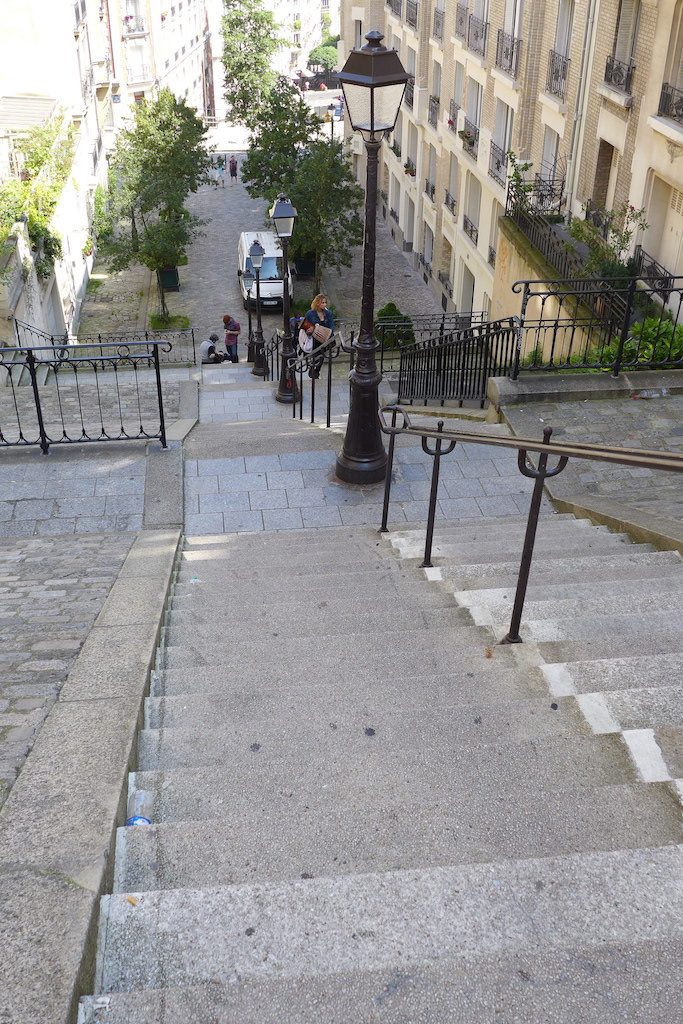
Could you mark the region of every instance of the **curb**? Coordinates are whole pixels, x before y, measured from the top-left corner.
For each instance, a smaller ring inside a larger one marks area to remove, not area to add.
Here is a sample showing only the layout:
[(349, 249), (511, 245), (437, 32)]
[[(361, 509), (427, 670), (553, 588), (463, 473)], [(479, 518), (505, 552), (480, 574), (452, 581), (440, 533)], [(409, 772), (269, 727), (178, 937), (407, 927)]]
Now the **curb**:
[(3, 950), (3, 992), (0, 1001), (0, 1018), (10, 1024), (69, 1024), (75, 1017), (79, 997), (92, 989), (100, 896), (111, 881), (116, 828), (125, 815), (128, 776), (136, 751), (136, 738), (181, 535), (180, 530), (149, 530), (138, 535), (38, 737), (35, 745), (0, 814), (0, 905), (4, 911), (0, 926), (0, 946)]

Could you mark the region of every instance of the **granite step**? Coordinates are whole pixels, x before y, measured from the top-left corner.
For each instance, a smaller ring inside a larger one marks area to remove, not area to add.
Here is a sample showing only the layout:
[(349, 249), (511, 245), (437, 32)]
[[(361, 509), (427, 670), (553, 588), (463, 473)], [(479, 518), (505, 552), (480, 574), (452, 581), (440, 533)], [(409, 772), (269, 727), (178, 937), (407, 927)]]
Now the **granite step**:
[[(351, 601), (356, 605), (361, 594), (364, 601), (381, 601), (384, 605), (405, 604), (420, 605), (424, 608), (455, 606), (453, 594), (438, 588), (426, 587), (423, 574), (421, 581), (418, 576), (399, 578), (393, 573), (378, 572), (374, 574), (358, 574), (336, 578), (333, 591), (328, 577), (298, 577), (295, 589), (290, 578), (282, 577), (276, 580), (264, 580), (258, 587), (259, 605), (281, 603), (294, 608), (324, 601), (328, 605)], [(231, 581), (228, 588), (219, 576), (210, 579), (178, 584), (171, 602), (172, 610), (195, 610), (199, 615), (203, 601), (219, 600), (222, 607), (229, 600), (232, 614), (250, 615), (252, 609), (246, 605), (254, 600), (254, 586), (252, 582)]]
[(619, 736), (592, 736), (587, 729), (570, 738), (562, 735), (543, 737), (520, 743), (500, 741), (482, 745), (476, 755), (471, 748), (430, 747), (388, 751), (377, 738), (383, 728), (375, 722), (375, 736), (369, 736), (363, 731), (346, 750), (338, 751), (324, 741), (313, 748), (284, 752), (260, 743), (257, 733), (246, 734), (242, 753), (219, 764), (136, 772), (131, 775), (131, 787), (153, 792), (153, 822), (222, 818), (230, 810), (244, 814), (251, 806), (267, 815), (286, 802), (293, 816), (321, 814), (328, 807), (363, 806), (371, 816), (382, 806), (402, 807), (409, 792), (411, 802), (461, 801), (476, 791), (482, 799), (507, 804), (523, 791), (537, 793), (543, 790), (575, 792), (641, 781)]
[(640, 688), (646, 683), (648, 687), (667, 686), (683, 677), (683, 651), (678, 653), (660, 654), (569, 663), (555, 663), (541, 666), (541, 670), (548, 683), (551, 694), (560, 697), (575, 694), (599, 692), (616, 692)]
[(540, 859), (319, 878), (285, 883), (147, 892), (131, 897), (120, 893), (101, 900), (101, 952), (95, 989), (102, 994), (144, 988), (170, 988), (250, 978), (326, 976), (337, 971), (396, 968), (399, 950), (402, 966), (477, 956), (492, 958), (519, 953), (625, 944), (680, 941), (680, 921), (683, 910), (683, 847), (669, 846), (661, 848), (578, 854)]
[[(502, 562), (519, 561), (522, 552), (523, 538), (510, 537), (506, 534), (495, 538), (490, 536), (481, 542), (464, 541), (460, 543), (453, 541), (434, 542), (432, 549), (432, 561), (439, 565), (444, 564), (454, 566), (492, 562)], [(587, 557), (588, 553), (600, 555), (609, 554), (613, 556), (633, 546), (629, 540), (618, 534), (578, 531), (560, 543), (553, 537), (537, 537), (533, 558), (547, 560), (560, 555), (564, 557)], [(410, 563), (419, 564), (423, 559), (423, 545), (416, 545), (401, 552), (400, 557)], [(638, 545), (639, 551), (648, 550), (646, 545)]]
[(644, 686), (640, 688), (614, 692), (599, 692), (577, 695), (576, 701), (596, 733), (608, 733), (626, 730), (660, 728), (683, 729), (683, 683), (659, 687)]
[(677, 1024), (683, 993), (680, 971), (683, 943), (668, 936), (666, 941), (603, 943), (599, 946), (580, 943), (543, 952), (539, 950), (486, 957), (471, 956), (451, 957), (374, 969), (341, 970), (321, 976), (251, 977), (220, 983), (216, 978), (205, 984), (130, 991), (82, 998), (78, 1024), (202, 1024), (238, 1021), (243, 1024), (365, 1024), (381, 1020), (382, 1024), (455, 1024), (483, 1024), (495, 1020), (501, 1024), (574, 1024), (578, 1021), (603, 1024), (646, 1023)]
[[(576, 614), (567, 618), (534, 619), (524, 616), (520, 633), (524, 639), (538, 643), (571, 640), (601, 640), (621, 636), (635, 638), (639, 636), (654, 637), (660, 635), (662, 639), (660, 650), (667, 650), (665, 637), (670, 633), (679, 633), (683, 642), (683, 610), (668, 610), (619, 614), (606, 614), (601, 616)], [(507, 624), (492, 627), (494, 634), (501, 640), (507, 630)]]
[(634, 656), (644, 656), (683, 653), (683, 632), (675, 626), (661, 627), (657, 633), (649, 634), (639, 631), (627, 633), (613, 634), (607, 629), (602, 637), (589, 636), (572, 639), (564, 638), (552, 641), (542, 641), (537, 643), (538, 650), (544, 662), (551, 663), (579, 662), (612, 659), (622, 659)]
[(402, 806), (379, 806), (369, 817), (367, 808), (350, 803), (342, 808), (323, 806), (316, 815), (304, 810), (293, 819), (290, 800), (283, 798), (265, 814), (258, 805), (243, 811), (227, 806), (220, 820), (165, 822), (147, 827), (120, 828), (117, 835), (114, 892), (213, 887), (293, 880), (301, 878), (376, 872), (548, 856), (580, 852), (665, 845), (681, 841), (680, 808), (665, 785), (604, 786), (591, 792), (521, 790), (518, 800), (492, 800), (473, 791), (421, 804), (408, 798)]

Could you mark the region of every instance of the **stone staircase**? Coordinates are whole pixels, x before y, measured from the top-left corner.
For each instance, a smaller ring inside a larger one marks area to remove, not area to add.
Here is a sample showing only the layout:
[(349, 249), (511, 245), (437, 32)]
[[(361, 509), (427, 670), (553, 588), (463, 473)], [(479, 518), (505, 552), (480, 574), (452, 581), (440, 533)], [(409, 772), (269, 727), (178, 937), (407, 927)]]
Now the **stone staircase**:
[[(118, 829), (113, 893), (102, 900), (95, 995), (81, 1000), (79, 1024), (223, 1024), (364, 1024), (368, 1022), (457, 1024), (672, 1022), (679, 1020), (683, 849), (675, 778), (679, 777), (683, 632), (679, 608), (683, 569), (679, 555), (654, 551), (565, 515), (541, 519), (523, 635), (536, 641), (512, 648), (495, 644), (507, 626), (525, 520), (491, 520), (438, 528), (433, 570), (419, 569), (423, 531), (399, 531), (383, 539), (370, 529), (193, 538), (186, 543), (139, 741), (139, 762), (129, 786), (152, 793), (152, 825)], [(661, 772), (647, 772), (656, 748)]]

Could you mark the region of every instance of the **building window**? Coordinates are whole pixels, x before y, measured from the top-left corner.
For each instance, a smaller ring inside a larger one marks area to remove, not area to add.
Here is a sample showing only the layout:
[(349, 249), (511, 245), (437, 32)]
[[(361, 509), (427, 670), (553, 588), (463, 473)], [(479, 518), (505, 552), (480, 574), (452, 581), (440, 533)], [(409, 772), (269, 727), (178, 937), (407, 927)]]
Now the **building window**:
[(363, 30), (362, 21), (358, 20), (354, 20), (354, 48), (361, 48), (363, 44)]

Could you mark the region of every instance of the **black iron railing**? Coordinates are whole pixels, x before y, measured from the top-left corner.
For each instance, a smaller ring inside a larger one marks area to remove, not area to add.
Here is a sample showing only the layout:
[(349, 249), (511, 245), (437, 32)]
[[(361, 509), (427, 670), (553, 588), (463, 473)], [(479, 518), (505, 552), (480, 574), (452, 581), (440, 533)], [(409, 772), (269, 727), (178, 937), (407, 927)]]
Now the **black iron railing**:
[(472, 14), (468, 18), (468, 27), (467, 44), (469, 49), (480, 56), (485, 58), (486, 52), (486, 46), (488, 30), (488, 23)]
[(479, 127), (464, 117), (463, 126), (463, 130), (458, 133), (462, 140), (464, 152), (466, 152), (476, 160), (478, 154), (479, 134)]
[(492, 140), (490, 146), (489, 175), (500, 185), (505, 186), (507, 181), (507, 156), (504, 150)]
[(611, 221), (610, 215), (601, 207), (596, 204), (590, 199), (586, 200), (585, 215), (585, 220), (592, 224), (592, 225), (606, 241), (609, 236)]
[(400, 18), (402, 16), (402, 12), (403, 0), (389, 0), (389, 5), (393, 14)]
[(466, 3), (464, 4), (458, 3), (456, 7), (455, 26), (455, 36), (464, 41), (467, 39), (468, 16), (468, 8)]
[(445, 190), (444, 204), (454, 217), (456, 216), (457, 210), (457, 201), (455, 197), (447, 190)]
[(166, 437), (159, 350), (172, 347), (168, 343), (150, 341), (80, 346), (66, 345), (26, 346), (0, 349), (0, 446), (39, 446), (45, 455), (52, 445), (159, 438), (165, 449)]
[(565, 99), (570, 61), (565, 55), (558, 53), (554, 50), (550, 50), (546, 83), (546, 88), (549, 93), (563, 100)]
[(461, 406), (464, 400), (477, 400), (483, 406), (486, 396), (487, 381), (490, 376), (506, 375), (513, 370), (518, 333), (512, 320), (489, 323), (471, 321), (472, 315), (459, 314), (460, 325), (440, 340), (432, 338), (405, 348), (401, 352), (398, 387), (398, 402), (414, 403), (457, 401)]
[(436, 128), (438, 123), (440, 104), (440, 98), (435, 96), (429, 96), (428, 113), (428, 118), (429, 124)]
[(458, 114), (461, 106), (453, 99), (451, 99), (449, 105), (449, 110), (448, 127), (453, 133), (457, 133)]
[(488, 251), (488, 262), (495, 270), (496, 256), (496, 248), (490, 245), (489, 244)]
[[(330, 429), (331, 423), (334, 392), (333, 387), (334, 376), (333, 371), (334, 362), (343, 351), (347, 351), (353, 359), (353, 352), (346, 349), (333, 337), (328, 344), (313, 353), (305, 354), (299, 350), (294, 358), (290, 360), (291, 371), (298, 380), (297, 398), (292, 407), (292, 418), (303, 420), (306, 401), (310, 405), (307, 413), (310, 417), (310, 423), (314, 424), (320, 407), (321, 395), (321, 386), (324, 390), (322, 397), (324, 402), (326, 427)], [(339, 378), (340, 387), (348, 386), (344, 379)], [(339, 412), (347, 411), (347, 406)], [(322, 374), (323, 380), (319, 381)]]
[(535, 208), (548, 213), (561, 213), (565, 198), (564, 194), (565, 182), (564, 178), (547, 177), (543, 174), (535, 173), (533, 187), (530, 194)]
[(516, 282), (512, 291), (522, 294), (517, 361), (512, 375), (514, 379), (521, 370), (609, 369), (615, 377), (623, 370), (653, 369), (683, 366), (683, 277), (668, 277), (666, 288), (659, 277), (647, 278), (648, 268), (644, 263), (642, 276), (628, 278), (604, 279), (577, 276), (561, 280)]
[(410, 176), (415, 177), (416, 173), (416, 166), (414, 161), (409, 157), (406, 160), (404, 167), (406, 173)]
[(77, 338), (70, 338), (68, 334), (48, 334), (23, 321), (14, 319), (14, 331), (18, 347), (44, 348), (48, 346), (58, 350), (72, 348), (82, 353), (89, 351), (89, 346), (141, 344), (154, 343), (159, 344), (159, 358), (162, 365), (194, 365), (196, 361), (196, 343), (195, 334), (192, 328), (168, 331), (152, 330), (137, 332), (126, 332), (87, 334), (79, 334)]
[(444, 11), (438, 8), (435, 8), (433, 18), (432, 36), (439, 41), (443, 41), (444, 27)]
[(414, 77), (410, 77), (407, 82), (405, 88), (404, 99), (406, 106), (410, 109), (412, 109), (414, 105), (414, 92), (415, 82)]
[[(385, 320), (377, 321), (374, 326), (373, 335), (379, 347), (378, 354), (380, 372), (397, 368), (401, 350), (417, 343), (437, 344), (455, 332), (484, 323), (485, 315), (481, 310), (466, 314), (458, 313), (424, 314), (404, 317), (398, 320)], [(354, 339), (358, 336), (358, 324), (342, 320), (337, 322), (335, 330), (343, 351), (351, 351)]]
[(435, 183), (426, 178), (424, 190), (429, 199), (433, 202), (435, 194)]
[(637, 245), (634, 255), (634, 265), (640, 278), (646, 281), (654, 289), (655, 293), (667, 301), (674, 286), (675, 279), (671, 272), (643, 249), (641, 245)]
[(558, 272), (559, 276), (563, 278), (579, 277), (585, 265), (576, 252), (558, 232), (557, 227), (544, 214), (544, 204), (546, 200), (546, 192), (542, 187), (539, 192), (536, 183), (528, 182), (517, 184), (509, 182), (506, 206), (506, 215), (522, 232), (529, 241)]
[(478, 242), (478, 227), (465, 213), (463, 216), (463, 229), (464, 231), (476, 246)]
[[(516, 451), (519, 471), (524, 476), (534, 481), (514, 598), (511, 602), (511, 625), (501, 644), (523, 643), (520, 631), (544, 487), (547, 481), (562, 472), (571, 459), (592, 460), (608, 464), (625, 466), (633, 470), (658, 470), (666, 472), (683, 472), (683, 453), (634, 449), (567, 441), (551, 442), (552, 427), (544, 427), (542, 440), (519, 437), (503, 437), (465, 431), (445, 430), (442, 419), (433, 427), (414, 427), (404, 407), (393, 405), (380, 410), (381, 429), (389, 436), (388, 456), (382, 520), (379, 532), (387, 532), (387, 526), (392, 482), (395, 441), (398, 436), (420, 437), (423, 451), (433, 458), (424, 552), (422, 567), (431, 567), (441, 459), (454, 451), (458, 443), (482, 445), (488, 448)], [(535, 463), (528, 457), (532, 454), (538, 456)]]
[(679, 124), (683, 124), (683, 90), (677, 88), (665, 82), (662, 88), (658, 110), (658, 115), (667, 117), (673, 119)]
[(497, 35), (496, 57), (495, 62), (497, 67), (509, 74), (514, 78), (517, 74), (520, 50), (521, 48), (521, 39), (513, 36), (500, 29)]
[(418, 3), (414, 0), (405, 0), (405, 19), (408, 25), (414, 28), (417, 27), (418, 15)]
[(622, 61), (613, 56), (607, 56), (604, 80), (607, 84), (628, 94), (632, 92), (632, 83), (635, 66), (631, 61)]

